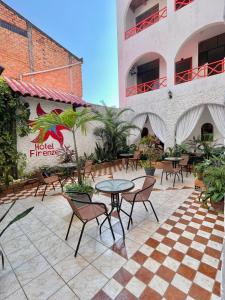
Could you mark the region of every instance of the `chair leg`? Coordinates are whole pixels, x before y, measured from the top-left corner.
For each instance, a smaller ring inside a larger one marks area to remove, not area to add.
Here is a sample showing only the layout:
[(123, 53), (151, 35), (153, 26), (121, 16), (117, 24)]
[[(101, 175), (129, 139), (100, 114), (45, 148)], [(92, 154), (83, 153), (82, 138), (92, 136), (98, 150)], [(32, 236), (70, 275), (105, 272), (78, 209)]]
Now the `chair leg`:
[(91, 171), (91, 175), (93, 182), (95, 182), (93, 173)]
[(161, 186), (162, 184), (163, 176), (164, 172), (162, 170), (161, 179)]
[(80, 244), (83, 234), (86, 223), (83, 223), (82, 229), (80, 235), (77, 246), (75, 253), (74, 257), (75, 256), (76, 258), (79, 248)]
[(115, 239), (114, 232), (113, 231), (110, 219), (108, 215), (107, 214), (107, 218), (110, 228), (114, 241)]
[(41, 202), (42, 201), (44, 200), (44, 199), (47, 188), (48, 185), (46, 185), (44, 191), (42, 198)]
[(183, 171), (181, 169), (181, 174), (182, 184), (183, 182)]
[(69, 233), (72, 223), (74, 215), (74, 212), (72, 215), (68, 229), (65, 240), (69, 239), (68, 238)]
[(146, 211), (148, 211), (147, 207), (143, 201), (144, 208), (145, 206)]
[(53, 183), (52, 184), (54, 190), (55, 192), (55, 187)]
[(96, 218), (97, 223), (99, 226), (99, 221), (97, 217)]
[(61, 187), (62, 193), (63, 191), (63, 185), (61, 179), (59, 179), (59, 182)]
[(134, 204), (134, 203), (133, 201), (131, 210), (128, 223), (127, 230), (129, 230), (130, 225), (132, 217), (133, 210)]
[(151, 202), (152, 201), (148, 201), (150, 204), (154, 214), (156, 218), (157, 222), (159, 222), (159, 220), (154, 208)]
[(39, 182), (36, 190), (35, 193), (34, 197), (35, 195), (35, 198), (39, 189), (39, 185), (40, 187)]
[(2, 269), (4, 269), (4, 256), (2, 251), (0, 249), (0, 253), (2, 262)]
[(175, 186), (175, 182), (176, 178), (177, 175), (175, 173), (174, 175), (173, 188)]

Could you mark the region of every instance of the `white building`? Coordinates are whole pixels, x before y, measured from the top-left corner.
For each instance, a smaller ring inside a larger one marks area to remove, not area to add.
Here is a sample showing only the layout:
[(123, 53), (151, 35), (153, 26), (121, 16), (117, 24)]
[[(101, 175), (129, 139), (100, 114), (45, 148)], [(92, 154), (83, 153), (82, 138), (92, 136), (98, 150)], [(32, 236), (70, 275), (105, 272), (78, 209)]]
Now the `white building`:
[[(140, 128), (146, 127), (155, 133), (167, 147), (174, 145), (175, 141), (179, 144), (189, 139), (209, 133), (213, 133), (213, 139), (223, 143), (225, 136), (225, 42), (224, 0), (117, 0), (118, 34), (119, 68), (119, 83), (120, 107), (130, 106), (134, 111), (130, 117)], [(136, 142), (137, 136), (130, 142)]]

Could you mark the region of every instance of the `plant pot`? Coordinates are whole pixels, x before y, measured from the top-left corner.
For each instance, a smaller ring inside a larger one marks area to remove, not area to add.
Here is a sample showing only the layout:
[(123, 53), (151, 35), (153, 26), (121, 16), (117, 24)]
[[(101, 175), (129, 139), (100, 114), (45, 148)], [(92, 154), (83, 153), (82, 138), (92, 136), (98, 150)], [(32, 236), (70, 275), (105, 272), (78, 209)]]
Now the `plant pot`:
[(155, 172), (155, 168), (145, 168), (145, 171), (146, 175), (153, 176), (154, 176)]
[(224, 204), (225, 200), (224, 199), (219, 202), (214, 202), (210, 200), (211, 205), (217, 212), (221, 212), (224, 213)]

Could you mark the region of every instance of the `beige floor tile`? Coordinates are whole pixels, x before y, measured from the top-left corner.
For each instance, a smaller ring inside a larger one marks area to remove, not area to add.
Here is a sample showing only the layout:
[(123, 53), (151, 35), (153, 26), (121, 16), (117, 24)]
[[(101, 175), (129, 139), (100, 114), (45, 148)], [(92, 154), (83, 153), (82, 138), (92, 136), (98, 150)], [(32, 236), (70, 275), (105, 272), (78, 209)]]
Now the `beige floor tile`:
[(65, 282), (67, 282), (77, 275), (80, 272), (86, 267), (87, 267), (88, 263), (84, 258), (79, 255), (78, 255), (75, 259), (74, 254), (73, 252), (72, 254), (68, 256), (64, 259), (55, 265), (54, 264), (54, 268), (59, 275), (63, 278)]
[(31, 245), (27, 248), (23, 248), (18, 251), (12, 253), (8, 255), (7, 256), (13, 268), (16, 268), (32, 258), (38, 255), (39, 253), (37, 249), (32, 245)]
[(49, 269), (38, 277), (26, 285), (24, 286), (24, 290), (28, 298), (28, 299), (32, 299), (45, 300), (53, 294), (58, 290), (66, 284), (64, 282), (60, 277), (53, 269)]
[(122, 291), (123, 287), (122, 285), (117, 282), (117, 281), (112, 278), (104, 287), (103, 290), (111, 299), (115, 299), (118, 294)]
[(10, 268), (6, 266), (4, 271), (1, 270), (0, 273), (0, 299), (4, 299), (5, 298), (17, 290), (21, 289), (18, 281), (14, 273)]
[(27, 300), (27, 298), (24, 293), (22, 289), (20, 289), (18, 290), (12, 294), (8, 297), (7, 296), (6, 300)]
[(104, 244), (97, 242), (99, 241), (93, 240), (91, 240), (84, 245), (85, 246), (80, 247), (79, 251), (78, 253), (83, 257), (89, 262), (90, 262), (94, 261), (97, 257), (107, 250), (108, 248), (103, 245)]
[(109, 278), (113, 278), (112, 277), (122, 266), (126, 261), (126, 260), (114, 252), (109, 249), (108, 250), (98, 257), (92, 264), (94, 266), (99, 270), (106, 276)]
[(69, 287), (65, 285), (64, 287), (59, 290), (54, 294), (47, 299), (50, 300), (63, 300), (61, 299), (66, 300), (79, 300), (79, 299)]
[(108, 280), (104, 275), (95, 268), (93, 266), (89, 265), (88, 267), (81, 272), (75, 277), (70, 281), (69, 280), (68, 284), (70, 287), (81, 300), (87, 300), (92, 299), (95, 294), (105, 285)]

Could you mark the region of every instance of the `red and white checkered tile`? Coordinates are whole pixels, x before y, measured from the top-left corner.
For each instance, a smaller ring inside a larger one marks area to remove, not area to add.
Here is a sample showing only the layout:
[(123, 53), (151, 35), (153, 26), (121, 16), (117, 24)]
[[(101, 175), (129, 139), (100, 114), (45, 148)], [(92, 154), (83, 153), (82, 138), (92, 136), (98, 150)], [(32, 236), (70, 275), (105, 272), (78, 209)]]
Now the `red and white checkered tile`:
[[(194, 299), (199, 300), (220, 299), (221, 271), (221, 255), (224, 233), (224, 216), (212, 210), (202, 208), (201, 204), (198, 200), (198, 193), (193, 193), (176, 211), (144, 244), (121, 268), (108, 283), (93, 299), (142, 299), (140, 300), (159, 299)], [(126, 256), (126, 250), (123, 243), (119, 240), (111, 249), (124, 257)]]

